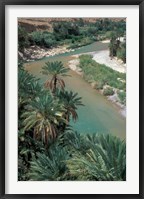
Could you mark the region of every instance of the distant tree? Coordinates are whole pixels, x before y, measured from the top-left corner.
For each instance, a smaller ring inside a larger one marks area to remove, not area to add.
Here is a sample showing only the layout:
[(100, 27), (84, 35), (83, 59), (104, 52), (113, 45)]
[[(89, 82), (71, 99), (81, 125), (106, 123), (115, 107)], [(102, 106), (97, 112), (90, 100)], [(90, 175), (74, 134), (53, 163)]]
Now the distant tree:
[(31, 33), (31, 37), (33, 41), (36, 45), (40, 45), (40, 46), (44, 45), (43, 35), (42, 32), (38, 31), (35, 31)]
[(24, 48), (29, 46), (30, 42), (29, 44), (29, 38), (28, 34), (25, 29), (26, 28), (24, 28), (20, 26), (18, 26), (18, 50), (23, 52)]
[(85, 24), (83, 18), (79, 18), (78, 23), (79, 26), (83, 27)]
[(73, 22), (56, 22), (58, 23), (54, 23), (53, 26), (53, 31), (57, 40), (68, 39), (71, 35), (75, 35), (75, 36), (79, 35), (79, 28), (77, 24)]
[(43, 33), (43, 40), (44, 46), (48, 48), (56, 46), (57, 42), (56, 44), (56, 40), (54, 34), (46, 32), (47, 33)]
[(124, 43), (126, 42), (122, 43), (117, 51), (117, 56), (120, 60), (121, 58), (123, 62), (126, 63), (126, 43)]
[(110, 57), (116, 56), (117, 55), (117, 51), (120, 46), (120, 40), (118, 38), (118, 33), (116, 32), (111, 32), (110, 37), (110, 42), (109, 46), (110, 52)]

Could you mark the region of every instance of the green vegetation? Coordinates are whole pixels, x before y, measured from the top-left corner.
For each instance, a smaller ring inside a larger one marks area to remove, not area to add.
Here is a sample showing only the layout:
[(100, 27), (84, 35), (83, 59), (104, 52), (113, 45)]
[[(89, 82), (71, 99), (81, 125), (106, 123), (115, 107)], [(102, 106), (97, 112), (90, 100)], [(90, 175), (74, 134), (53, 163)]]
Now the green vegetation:
[(107, 96), (109, 95), (113, 95), (114, 93), (113, 89), (109, 87), (105, 89), (104, 88), (103, 94)]
[(80, 134), (70, 131), (68, 131), (63, 134), (57, 138), (56, 142), (52, 143), (48, 148), (41, 152), (36, 152), (36, 157), (33, 156), (31, 161), (29, 170), (26, 175), (29, 180), (38, 181), (67, 181), (71, 180), (82, 181), (119, 181), (126, 180), (126, 146), (124, 142), (117, 138), (111, 135), (99, 135), (101, 134), (85, 135)]
[(27, 48), (30, 44), (29, 41), (29, 37), (26, 31), (23, 27), (18, 26), (18, 49), (19, 51), (23, 51), (26, 46)]
[(56, 62), (49, 62), (45, 63), (45, 64), (42, 69), (43, 69), (42, 73), (47, 76), (52, 75), (52, 77), (50, 81), (48, 79), (45, 83), (45, 87), (47, 87), (51, 89), (53, 93), (55, 93), (58, 85), (64, 90), (65, 86), (65, 84), (62, 78), (58, 76), (67, 76), (68, 68), (63, 67), (63, 66), (62, 62), (54, 61)]
[(117, 52), (117, 57), (123, 61), (125, 64), (126, 62), (126, 43), (122, 43), (118, 49)]
[[(77, 97), (77, 93), (67, 92), (64, 89), (63, 85), (65, 85), (64, 81), (57, 75), (66, 75), (67, 69), (63, 67), (61, 62), (52, 62), (43, 67), (43, 73), (47, 75), (48, 71), (53, 74), (52, 78), (49, 83), (50, 87), (47, 86), (46, 88), (39, 84), (38, 80), (33, 76), (28, 73), (21, 68), (19, 68), (19, 101), (18, 99), (19, 105), (19, 130), (23, 129), (24, 131), (29, 132), (33, 131), (33, 137), (38, 140), (42, 141), (44, 143), (48, 144), (49, 137), (55, 139), (60, 131), (60, 129), (64, 130), (63, 128), (68, 124), (70, 115), (75, 116), (75, 120), (77, 117), (76, 110), (78, 105), (82, 105), (81, 98)], [(61, 83), (59, 84), (63, 87), (57, 88), (57, 83)], [(62, 100), (62, 95), (66, 96), (65, 97), (65, 101)], [(50, 67), (55, 66), (57, 67)]]
[(57, 43), (53, 34), (49, 32), (46, 31), (42, 32), (34, 31), (36, 32), (32, 32), (30, 36), (31, 36), (31, 43), (36, 45), (48, 48), (56, 46)]
[(116, 56), (120, 59), (125, 63), (126, 63), (126, 41), (121, 42), (120, 40), (120, 36), (124, 36), (126, 35), (122, 35), (122, 33), (118, 31), (114, 31), (116, 32), (111, 32), (110, 37), (110, 45), (109, 43), (110, 55), (111, 57)]
[(44, 75), (50, 76), (49, 80), (53, 85), (55, 77), (57, 79), (55, 90), (51, 89), (54, 87), (41, 85), (35, 77), (24, 70), (22, 66), (18, 69), (19, 88), (18, 103), (19, 107), (18, 122), (19, 120), (18, 131), (18, 180), (23, 181), (71, 181), (91, 180), (100, 181), (117, 181), (126, 180), (126, 150), (125, 141), (122, 141), (118, 138), (108, 134), (104, 135), (98, 133), (91, 135), (83, 135), (73, 131), (69, 125), (70, 120), (72, 119), (76, 121), (78, 117), (77, 111), (78, 107), (83, 105), (81, 99), (78, 94), (71, 91), (67, 91), (65, 85), (64, 87), (58, 86), (58, 81), (62, 81), (62, 76), (67, 74), (67, 70), (63, 66), (61, 62), (47, 62), (42, 71)]
[(126, 92), (122, 91), (120, 91), (118, 92), (118, 96), (120, 100), (120, 101), (122, 104), (126, 104)]
[[(76, 120), (78, 116), (76, 112), (77, 106), (82, 105), (81, 98), (77, 97), (77, 93), (68, 92), (61, 88), (57, 88), (57, 83), (64, 83), (63, 79), (60, 79), (58, 75), (66, 75), (67, 70), (63, 66), (61, 62), (55, 62), (53, 63), (49, 63), (48, 66), (43, 68), (43, 72), (45, 75), (49, 71), (51, 75), (54, 74), (51, 80), (51, 84), (53, 84), (53, 79), (56, 80), (56, 84), (55, 93), (51, 88), (45, 87), (39, 83), (39, 80), (34, 77), (24, 70), (21, 63), (18, 72), (19, 72), (18, 77), (19, 88), (18, 93), (18, 114), (18, 127), (19, 149), (19, 180), (28, 180), (27, 173), (30, 167), (30, 162), (33, 157), (37, 158), (37, 152), (41, 152), (50, 146), (48, 145), (54, 142), (59, 135), (64, 132), (69, 125), (70, 115)], [(65, 100), (61, 100), (64, 92)]]
[[(80, 58), (80, 62), (79, 66), (82, 70), (83, 71), (85, 80), (89, 82), (90, 83), (95, 82), (96, 84), (96, 89), (98, 90), (102, 90), (106, 84), (107, 85), (110, 87), (106, 89), (104, 89), (103, 94), (106, 95), (110, 95), (114, 94), (114, 93), (113, 89), (122, 90), (123, 90), (124, 94), (126, 91), (126, 74), (117, 72), (110, 68), (105, 66), (105, 65), (100, 64), (93, 60), (91, 55), (82, 55), (78, 58)], [(126, 94), (125, 96), (123, 95), (123, 98), (121, 101), (121, 97), (122, 98), (120, 95), (122, 95), (122, 94), (117, 95), (120, 96), (120, 100), (124, 105), (126, 98)]]
[[(122, 181), (126, 180), (126, 142), (110, 134), (102, 134), (96, 133), (92, 135), (75, 132), (69, 124), (72, 119), (75, 123), (78, 118), (78, 110), (79, 106), (83, 106), (82, 99), (79, 94), (67, 90), (63, 77), (68, 75), (68, 68), (64, 67), (62, 62), (58, 61), (46, 62), (42, 68), (41, 73), (48, 78), (44, 84), (40, 83), (39, 79), (24, 70), (22, 63), (18, 63), (18, 180), (21, 181)], [(22, 27), (18, 26), (18, 50), (23, 53), (25, 48), (33, 45), (37, 45), (46, 48), (51, 48), (60, 45), (66, 45), (71, 48), (75, 48), (92, 43), (92, 42), (108, 38), (117, 30), (118, 34), (113, 40), (110, 45), (113, 53), (124, 61), (125, 51), (126, 47), (124, 43), (119, 43), (115, 51), (115, 41), (118, 41), (117, 38), (125, 34), (125, 21), (116, 22), (109, 19), (101, 19), (94, 22), (85, 22), (80, 18), (79, 20), (72, 22), (60, 21), (62, 22), (52, 22), (52, 32), (44, 31), (36, 31), (29, 33)], [(96, 89), (103, 90), (103, 95), (113, 95), (116, 89), (121, 103), (126, 104), (126, 75), (115, 71), (94, 61), (90, 55), (81, 55), (79, 67), (81, 68), (87, 81), (96, 85)]]
[(119, 36), (120, 35), (124, 35), (126, 30), (126, 24), (124, 20), (119, 21), (117, 22), (107, 18), (103, 19), (96, 20), (96, 22), (85, 22), (82, 18), (78, 18), (80, 19), (72, 22), (64, 21), (57, 21), (52, 22), (52, 30), (51, 32), (45, 31), (36, 31), (29, 33), (27, 33), (25, 29), (20, 26), (18, 28), (18, 32), (19, 38), (18, 36), (19, 49), (20, 51), (25, 47), (33, 45), (37, 45), (43, 47), (49, 48), (54, 47), (58, 45), (65, 45), (65, 44), (69, 46), (69, 48), (75, 48), (90, 44), (94, 42), (95, 41), (101, 40), (109, 38), (109, 35), (111, 35), (113, 31), (117, 31)]
[(123, 80), (126, 80), (126, 74), (120, 73), (110, 68), (105, 66), (105, 65), (100, 64), (93, 60), (91, 55), (82, 55), (78, 58), (80, 58), (80, 62), (79, 67), (82, 68), (82, 69), (84, 73), (84, 77), (87, 81), (92, 82), (96, 82), (98, 86), (103, 85), (101, 86), (108, 85), (112, 87), (120, 89), (124, 89), (125, 91), (126, 83), (124, 82), (122, 82), (117, 79), (119, 78)]

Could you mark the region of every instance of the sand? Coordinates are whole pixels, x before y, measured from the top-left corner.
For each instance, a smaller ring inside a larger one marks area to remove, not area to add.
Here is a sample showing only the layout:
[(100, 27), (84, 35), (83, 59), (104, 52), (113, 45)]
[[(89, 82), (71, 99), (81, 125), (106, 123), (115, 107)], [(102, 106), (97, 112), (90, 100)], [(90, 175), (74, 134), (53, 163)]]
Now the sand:
[(117, 58), (114, 57), (112, 60), (109, 55), (109, 50), (104, 50), (102, 51), (98, 51), (94, 53), (93, 54), (93, 59), (97, 62), (101, 64), (105, 64), (106, 66), (111, 68), (116, 71), (123, 73), (126, 73), (126, 64), (122, 63), (122, 61), (117, 59)]

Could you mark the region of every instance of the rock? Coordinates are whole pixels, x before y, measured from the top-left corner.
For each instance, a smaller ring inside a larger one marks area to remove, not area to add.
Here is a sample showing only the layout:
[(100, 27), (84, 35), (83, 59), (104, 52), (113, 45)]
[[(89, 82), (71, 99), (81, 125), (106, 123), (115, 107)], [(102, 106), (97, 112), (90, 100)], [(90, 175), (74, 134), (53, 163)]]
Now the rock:
[(24, 60), (24, 57), (23, 52), (22, 54), (19, 50), (18, 52), (18, 59), (20, 60)]
[(24, 49), (24, 53), (23, 54), (20, 52), (18, 53), (19, 59), (25, 60), (29, 61), (35, 59), (35, 60), (40, 59), (44, 57), (55, 56), (53, 55), (61, 54), (66, 52), (70, 52), (71, 50), (72, 49), (67, 49), (67, 47), (65, 46), (60, 46), (53, 48), (47, 49), (49, 48), (42, 48), (38, 46), (33, 45), (33, 46)]
[(126, 81), (120, 78), (117, 78), (117, 80), (123, 83), (127, 82)]
[(96, 89), (96, 82), (92, 82), (91, 85), (92, 88)]

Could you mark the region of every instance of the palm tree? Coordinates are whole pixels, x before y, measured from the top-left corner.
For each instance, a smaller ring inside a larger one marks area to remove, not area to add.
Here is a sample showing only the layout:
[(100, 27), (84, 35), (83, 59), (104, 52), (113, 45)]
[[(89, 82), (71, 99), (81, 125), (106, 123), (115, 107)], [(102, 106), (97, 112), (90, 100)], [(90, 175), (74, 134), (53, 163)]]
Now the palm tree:
[(69, 69), (64, 67), (63, 66), (62, 62), (60, 61), (55, 61), (53, 62), (46, 62), (44, 66), (41, 68), (43, 69), (42, 73), (47, 76), (52, 75), (52, 77), (50, 81), (51, 82), (47, 81), (45, 83), (45, 87), (49, 87), (52, 91), (54, 94), (58, 85), (62, 89), (64, 89), (65, 85), (64, 80), (60, 77), (63, 76), (67, 76), (67, 73)]
[(28, 177), (29, 177), (31, 181), (58, 181), (65, 180), (65, 176), (67, 172), (66, 163), (65, 161), (69, 158), (69, 156), (68, 152), (65, 147), (59, 146), (56, 144), (55, 143), (52, 147), (51, 145), (47, 152), (43, 153), (37, 153), (37, 158), (33, 158), (31, 165), (30, 172), (29, 170)]
[(112, 33), (111, 31), (110, 40), (109, 48), (110, 50), (110, 57), (116, 56), (117, 52), (118, 48), (119, 50), (120, 44), (120, 36), (119, 32), (113, 31)]
[(38, 80), (40, 79), (36, 79), (33, 75), (30, 74), (22, 68), (19, 68), (18, 73), (18, 85), (19, 107), (24, 104), (28, 103), (29, 101), (33, 99), (42, 91), (42, 87), (39, 83)]
[(110, 45), (109, 43), (110, 57), (111, 57), (115, 56), (116, 52), (116, 44), (117, 34), (114, 30), (112, 33), (111, 31), (110, 38)]
[(24, 111), (25, 111), (25, 107), (34, 99), (42, 92), (42, 86), (39, 84), (38, 79), (37, 79), (32, 75), (31, 75), (26, 71), (21, 68), (18, 73), (18, 118), (19, 122), (18, 123), (19, 129), (23, 128), (23, 125), (21, 121), (21, 116)]
[(56, 138), (59, 132), (58, 131), (58, 126), (60, 123), (61, 122), (65, 122), (64, 117), (63, 119), (63, 114), (65, 111), (63, 104), (58, 101), (60, 100), (54, 98), (50, 92), (44, 92), (44, 90), (41, 94), (32, 101), (30, 103), (27, 107), (27, 109), (22, 115), (23, 120), (24, 130), (27, 130), (34, 129), (34, 138), (36, 138), (42, 140), (43, 143), (48, 144), (48, 139), (52, 138), (52, 139)]
[(54, 142), (45, 153), (41, 152), (37, 153), (37, 158), (33, 158), (30, 170), (28, 174), (30, 180), (37, 180), (42, 181), (46, 180), (57, 181), (63, 180), (90, 181), (119, 181), (126, 180), (126, 146), (125, 141), (120, 140), (120, 139), (109, 134), (103, 134), (85, 135), (72, 132), (64, 132), (66, 133), (58, 137), (57, 142)]
[(82, 98), (80, 97), (78, 97), (78, 93), (74, 93), (71, 91), (67, 91), (57, 90), (56, 96), (59, 98), (64, 105), (66, 111), (65, 113), (65, 117), (68, 123), (70, 119), (70, 116), (72, 116), (72, 118), (75, 122), (78, 118), (77, 109), (78, 106), (83, 106), (82, 102), (81, 101)]
[[(79, 149), (78, 151), (74, 144), (73, 145), (73, 149), (74, 147), (75, 151), (73, 154), (72, 158), (67, 161), (67, 165), (69, 169), (71, 175), (77, 177), (77, 180), (86, 180), (107, 181), (119, 181), (126, 180), (126, 146), (125, 141), (121, 141), (120, 139), (109, 134), (104, 135), (102, 134), (98, 134), (97, 132), (97, 134), (85, 136), (84, 141), (85, 139), (84, 145), (88, 147), (85, 147), (85, 153), (81, 149), (82, 137), (78, 136)], [(65, 135), (69, 136), (69, 134), (65, 134)], [(69, 138), (66, 139), (69, 140)]]

